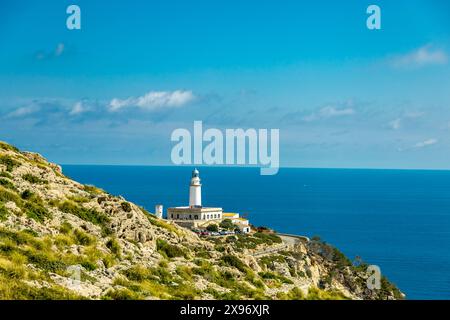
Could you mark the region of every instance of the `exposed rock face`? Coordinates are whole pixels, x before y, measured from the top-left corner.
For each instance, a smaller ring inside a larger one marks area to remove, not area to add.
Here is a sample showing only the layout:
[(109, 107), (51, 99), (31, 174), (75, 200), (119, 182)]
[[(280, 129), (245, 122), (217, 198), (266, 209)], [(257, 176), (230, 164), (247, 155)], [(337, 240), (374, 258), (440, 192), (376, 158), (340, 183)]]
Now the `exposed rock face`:
[(401, 293), (384, 278), (381, 290), (369, 290), (366, 285), (367, 273), (363, 267), (355, 268), (338, 253), (324, 254), (330, 247), (322, 242), (298, 243), (294, 246), (284, 245), (278, 236), (258, 233), (252, 236), (229, 236), (205, 240), (190, 231), (158, 218), (136, 205), (92, 186), (85, 186), (64, 176), (60, 166), (48, 162), (38, 153), (22, 152), (0, 141), (0, 298), (7, 299), (59, 298), (166, 299), (178, 298), (197, 299), (252, 299), (259, 298), (292, 299), (309, 298), (392, 299), (401, 298)]

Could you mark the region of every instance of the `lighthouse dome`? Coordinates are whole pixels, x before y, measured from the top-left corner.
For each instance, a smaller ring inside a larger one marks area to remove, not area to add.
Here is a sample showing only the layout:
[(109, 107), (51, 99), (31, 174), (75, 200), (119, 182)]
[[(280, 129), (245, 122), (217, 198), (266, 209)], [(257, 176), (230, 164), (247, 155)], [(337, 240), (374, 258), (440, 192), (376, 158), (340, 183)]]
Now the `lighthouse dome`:
[(199, 171), (196, 169), (195, 168), (192, 172), (192, 178), (199, 177)]

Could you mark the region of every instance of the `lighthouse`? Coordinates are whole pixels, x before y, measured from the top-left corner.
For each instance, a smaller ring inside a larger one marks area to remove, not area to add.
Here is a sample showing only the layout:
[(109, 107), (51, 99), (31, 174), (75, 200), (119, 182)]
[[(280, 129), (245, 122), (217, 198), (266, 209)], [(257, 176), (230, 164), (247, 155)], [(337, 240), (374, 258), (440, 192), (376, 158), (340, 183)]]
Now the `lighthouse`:
[(192, 175), (190, 183), (189, 196), (189, 207), (192, 208), (200, 208), (202, 207), (201, 202), (201, 185), (200, 181), (199, 172), (196, 168), (192, 171)]

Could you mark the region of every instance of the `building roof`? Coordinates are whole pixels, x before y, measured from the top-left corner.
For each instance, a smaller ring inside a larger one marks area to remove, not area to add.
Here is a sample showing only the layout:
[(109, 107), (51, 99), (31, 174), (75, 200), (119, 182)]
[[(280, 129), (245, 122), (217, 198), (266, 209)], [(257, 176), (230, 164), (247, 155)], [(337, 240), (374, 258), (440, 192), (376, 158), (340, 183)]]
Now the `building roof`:
[(239, 213), (223, 213), (223, 216), (229, 217), (233, 217), (237, 215), (238, 217), (239, 215)]
[(169, 211), (167, 212), (176, 213), (202, 213), (215, 212), (219, 211), (222, 212), (222, 208), (216, 207), (194, 207), (192, 208), (188, 206), (184, 206), (182, 207), (173, 207), (166, 209)]

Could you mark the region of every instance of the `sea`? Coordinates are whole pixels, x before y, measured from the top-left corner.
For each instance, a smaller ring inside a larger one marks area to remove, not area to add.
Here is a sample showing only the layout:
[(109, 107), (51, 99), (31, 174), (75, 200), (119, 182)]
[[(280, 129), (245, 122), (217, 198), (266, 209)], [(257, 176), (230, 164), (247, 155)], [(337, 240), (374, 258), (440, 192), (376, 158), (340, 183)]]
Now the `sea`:
[[(450, 171), (412, 170), (321, 169), (281, 168), (277, 175), (261, 176), (259, 168), (237, 167), (200, 167), (203, 206), (221, 206), (225, 212), (237, 212), (248, 218), (253, 225), (269, 227), (279, 232), (311, 237), (316, 235), (341, 250), (352, 260), (359, 256), (366, 263), (378, 265), (385, 276), (406, 294), (407, 299), (450, 299)], [(152, 212), (156, 204), (163, 204), (165, 213), (168, 207), (188, 205), (189, 185), (192, 168), (181, 166), (113, 166), (63, 165), (63, 172), (68, 176), (82, 183), (96, 185), (115, 195), (120, 195)]]

